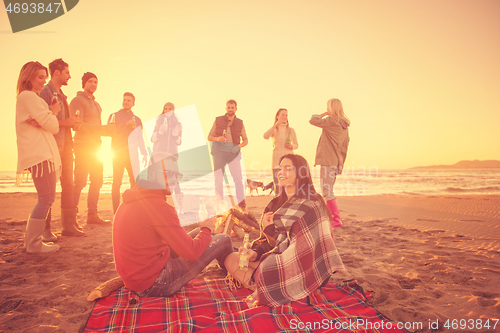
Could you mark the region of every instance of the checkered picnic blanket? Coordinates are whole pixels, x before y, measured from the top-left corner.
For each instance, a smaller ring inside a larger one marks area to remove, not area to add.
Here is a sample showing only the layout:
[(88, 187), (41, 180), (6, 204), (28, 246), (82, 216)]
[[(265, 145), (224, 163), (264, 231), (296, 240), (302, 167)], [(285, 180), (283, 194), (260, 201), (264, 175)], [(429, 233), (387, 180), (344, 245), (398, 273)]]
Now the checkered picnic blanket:
[[(97, 301), (89, 318), (84, 332), (226, 332), (230, 333), (241, 332), (405, 332), (397, 329), (396, 325), (365, 304), (368, 296), (354, 280), (338, 285), (330, 283), (312, 293), (309, 297), (274, 308), (263, 306), (250, 309), (243, 300), (250, 292), (244, 288), (233, 292), (227, 287), (224, 279), (194, 279), (171, 298), (154, 297), (142, 298), (136, 303), (132, 292), (123, 287), (107, 297)], [(387, 329), (390, 323), (393, 329)]]

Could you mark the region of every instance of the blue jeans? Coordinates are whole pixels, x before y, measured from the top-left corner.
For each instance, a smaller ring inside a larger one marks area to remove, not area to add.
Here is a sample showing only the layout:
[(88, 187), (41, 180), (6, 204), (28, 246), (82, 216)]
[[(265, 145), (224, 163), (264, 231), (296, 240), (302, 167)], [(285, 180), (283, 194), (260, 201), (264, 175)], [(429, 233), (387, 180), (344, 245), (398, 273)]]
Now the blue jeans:
[(236, 154), (229, 152), (217, 152), (213, 157), (214, 165), (215, 191), (216, 195), (222, 198), (223, 196), (223, 181), (225, 170), (226, 165), (228, 165), (231, 175), (234, 181), (235, 185), (236, 196), (238, 203), (242, 202), (245, 198), (245, 190), (243, 186), (241, 163), (241, 153)]
[(62, 171), (60, 179), (61, 185), (61, 208), (73, 208), (77, 206), (74, 202), (74, 194), (73, 171), (73, 150), (70, 146), (69, 148), (65, 146), (63, 150), (59, 150), (61, 158), (62, 167)]
[(90, 179), (90, 184), (88, 192), (88, 198), (87, 203), (88, 209), (88, 213), (97, 213), (97, 206), (99, 198), (99, 193), (103, 183), (103, 164), (97, 157), (97, 152), (100, 146), (92, 147), (79, 147), (75, 144), (75, 160), (74, 177), (75, 181), (74, 194), (74, 202), (75, 206), (78, 206), (81, 192), (86, 185), (88, 176)]
[[(224, 267), (224, 261), (227, 256), (233, 252), (232, 242), (230, 238), (227, 234), (218, 234), (213, 237), (208, 247), (198, 260), (191, 262), (181, 257), (174, 253), (171, 254), (166, 264), (151, 287), (142, 292), (134, 292), (141, 297), (168, 297), (173, 295), (179, 291), (186, 284), (200, 273), (212, 260), (217, 259), (221, 267)], [(193, 239), (200, 230), (198, 228), (188, 233)]]
[(37, 191), (38, 201), (31, 213), (31, 218), (36, 219), (46, 219), (49, 211), (56, 197), (56, 171), (49, 167), (49, 163), (47, 160), (29, 168), (34, 184)]
[(135, 184), (135, 179), (131, 164), (130, 159), (128, 152), (119, 151), (115, 151), (115, 155), (113, 159), (113, 175), (112, 192), (112, 196), (113, 212), (116, 212), (120, 204), (120, 191), (122, 183), (124, 172), (126, 168), (129, 178), (130, 186), (131, 189)]

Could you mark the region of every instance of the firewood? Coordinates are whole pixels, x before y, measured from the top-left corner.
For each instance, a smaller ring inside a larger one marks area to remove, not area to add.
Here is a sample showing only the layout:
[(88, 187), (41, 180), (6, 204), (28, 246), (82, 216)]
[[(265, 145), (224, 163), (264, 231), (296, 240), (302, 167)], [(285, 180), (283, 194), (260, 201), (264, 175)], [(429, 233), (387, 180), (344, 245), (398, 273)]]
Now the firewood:
[(219, 234), (223, 232), (224, 231), (225, 223), (225, 219), (227, 219), (223, 216), (216, 216), (215, 228), (213, 232), (215, 234)]
[(239, 219), (235, 218), (233, 218), (235, 225), (236, 225), (242, 229), (246, 232), (249, 233), (255, 229), (254, 227), (250, 226), (243, 221)]
[(259, 229), (259, 225), (253, 216), (249, 213), (244, 213), (237, 209), (232, 209), (232, 212), (234, 216), (248, 225), (251, 226), (256, 229)]
[(234, 224), (232, 229), (237, 236), (237, 237), (241, 239), (244, 238), (245, 233), (238, 225)]
[(232, 214), (229, 214), (225, 222), (225, 225), (223, 233), (226, 234), (231, 235), (231, 231), (233, 228), (234, 222), (232, 218)]
[(103, 283), (90, 292), (90, 293), (87, 298), (88, 301), (93, 301), (99, 298), (102, 298), (107, 296), (124, 285), (123, 280), (119, 277), (114, 278)]

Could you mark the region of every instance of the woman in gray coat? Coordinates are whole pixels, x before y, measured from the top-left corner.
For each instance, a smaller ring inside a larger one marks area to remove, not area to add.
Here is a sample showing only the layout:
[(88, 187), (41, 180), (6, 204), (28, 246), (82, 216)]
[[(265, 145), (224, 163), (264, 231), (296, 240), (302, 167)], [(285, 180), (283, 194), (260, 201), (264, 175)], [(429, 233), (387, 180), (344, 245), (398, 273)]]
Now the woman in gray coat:
[(327, 103), (327, 111), (319, 115), (313, 115), (310, 120), (310, 124), (322, 128), (322, 132), (318, 144), (316, 153), (315, 164), (321, 166), (320, 180), (321, 184), (322, 194), (326, 201), (328, 207), (334, 218), (333, 226), (338, 227), (342, 226), (338, 207), (334, 193), (334, 185), (337, 174), (341, 174), (346, 157), (349, 140), (348, 128), (351, 122), (344, 113), (342, 104), (339, 99), (330, 99)]

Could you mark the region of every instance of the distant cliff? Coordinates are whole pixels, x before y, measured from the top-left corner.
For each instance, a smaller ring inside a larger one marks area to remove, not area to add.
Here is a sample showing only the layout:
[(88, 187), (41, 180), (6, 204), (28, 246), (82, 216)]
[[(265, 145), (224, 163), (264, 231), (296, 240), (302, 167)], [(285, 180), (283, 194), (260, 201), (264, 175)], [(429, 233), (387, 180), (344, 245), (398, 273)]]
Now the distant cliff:
[(464, 160), (456, 163), (452, 165), (442, 165), (424, 166), (414, 167), (409, 169), (419, 169), (423, 168), (428, 169), (466, 169), (483, 169), (496, 168), (500, 168), (500, 160), (486, 160), (482, 161), (478, 160)]

